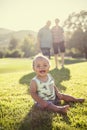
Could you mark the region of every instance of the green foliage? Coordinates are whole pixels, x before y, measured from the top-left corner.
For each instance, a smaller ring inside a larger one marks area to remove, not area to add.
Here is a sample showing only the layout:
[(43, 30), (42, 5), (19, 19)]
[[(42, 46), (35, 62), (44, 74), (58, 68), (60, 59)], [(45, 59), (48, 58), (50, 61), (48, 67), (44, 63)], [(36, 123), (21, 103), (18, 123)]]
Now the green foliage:
[[(69, 111), (68, 112), (67, 116), (60, 115), (57, 113), (50, 112), (46, 111), (42, 111), (38, 109), (36, 109), (33, 105), (33, 101), (29, 93), (29, 85), (32, 78), (35, 74), (32, 70), (32, 59), (0, 59), (0, 130), (87, 130), (87, 100), (82, 104), (77, 103), (75, 104), (71, 103), (70, 106), (71, 106)], [(82, 97), (86, 99), (87, 99), (87, 64), (84, 60), (76, 59), (65, 59), (65, 67), (63, 68), (55, 69), (54, 66), (54, 58), (51, 58), (51, 67), (50, 72), (55, 79), (55, 82), (61, 92), (72, 95), (76, 97)]]
[(18, 40), (15, 38), (13, 38), (10, 40), (9, 47), (8, 46), (9, 50), (13, 50), (17, 48), (18, 46)]
[(14, 50), (6, 50), (5, 55), (5, 57), (7, 57), (17, 58), (20, 57), (18, 58), (23, 57), (23, 52), (21, 50), (17, 49), (12, 49)]
[[(67, 19), (65, 20), (64, 25), (64, 29), (65, 27), (68, 31), (67, 35), (69, 35), (71, 32), (71, 36), (70, 37), (68, 36), (67, 42), (67, 46), (66, 46), (68, 49), (75, 48), (75, 49), (80, 51), (80, 54), (81, 52), (83, 57), (84, 55), (82, 54), (85, 54), (85, 58), (87, 59), (87, 11), (83, 11), (85, 10), (81, 11), (78, 13), (73, 12), (73, 13), (69, 15)], [(78, 56), (78, 51), (76, 51), (76, 52)]]
[(16, 49), (11, 52), (11, 57), (15, 57), (15, 58), (19, 57), (23, 57), (23, 52), (22, 52), (18, 49)]
[(30, 36), (25, 37), (23, 41), (19, 41), (19, 40), (13, 37), (10, 41), (10, 42), (7, 48), (4, 49), (3, 46), (0, 50), (0, 58), (7, 57), (5, 58), (12, 57), (17, 58), (17, 57), (21, 58), (19, 57), (24, 57), (25, 58), (33, 56), (37, 54), (38, 52), (37, 43), (36, 45), (36, 40), (33, 36), (29, 35)]
[(4, 53), (3, 50), (0, 50), (0, 58), (3, 58), (4, 57)]
[(25, 57), (29, 57), (35, 55), (37, 51), (36, 50), (35, 46), (36, 46), (34, 42), (35, 42), (34, 39), (33, 39), (30, 37), (26, 37), (23, 42), (21, 48), (21, 49), (24, 53), (23, 57), (24, 56)]
[(79, 29), (84, 30), (82, 31), (87, 31), (87, 11), (83, 10), (79, 12), (78, 13), (74, 12), (70, 14), (66, 20), (64, 22), (64, 27), (69, 30), (74, 32), (75, 31)]

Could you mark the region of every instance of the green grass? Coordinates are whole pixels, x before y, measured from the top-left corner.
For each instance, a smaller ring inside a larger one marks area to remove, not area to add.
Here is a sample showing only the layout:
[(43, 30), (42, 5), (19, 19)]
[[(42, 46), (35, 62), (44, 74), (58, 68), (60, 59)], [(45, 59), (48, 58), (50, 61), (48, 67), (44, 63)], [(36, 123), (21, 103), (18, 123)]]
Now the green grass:
[(0, 130), (87, 130), (87, 62), (84, 61), (86, 60), (65, 58), (65, 67), (63, 68), (55, 69), (54, 58), (52, 57), (50, 61), (51, 61), (51, 67), (50, 72), (55, 79), (56, 84), (61, 92), (72, 95), (76, 97), (82, 97), (86, 99), (84, 103), (82, 104), (77, 103), (73, 104), (72, 102), (70, 110), (68, 112), (67, 116), (63, 116), (56, 113), (38, 110), (33, 107), (33, 101), (29, 93), (29, 85), (32, 78), (35, 74), (32, 69), (32, 59), (0, 59)]

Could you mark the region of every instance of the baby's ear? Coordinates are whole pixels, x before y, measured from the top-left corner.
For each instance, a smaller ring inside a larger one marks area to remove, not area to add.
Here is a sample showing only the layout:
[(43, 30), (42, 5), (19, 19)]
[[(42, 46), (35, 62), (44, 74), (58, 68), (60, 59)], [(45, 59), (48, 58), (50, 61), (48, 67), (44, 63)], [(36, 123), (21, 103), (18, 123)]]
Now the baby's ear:
[(33, 69), (35, 72), (35, 68), (33, 64)]
[(33, 70), (35, 70), (33, 65), (32, 69), (33, 67)]

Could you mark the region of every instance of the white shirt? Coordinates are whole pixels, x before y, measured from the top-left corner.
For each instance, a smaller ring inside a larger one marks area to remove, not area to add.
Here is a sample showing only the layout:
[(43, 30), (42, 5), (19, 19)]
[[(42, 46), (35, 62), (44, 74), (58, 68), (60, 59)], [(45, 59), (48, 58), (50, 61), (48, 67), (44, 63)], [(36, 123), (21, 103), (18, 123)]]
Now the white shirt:
[(36, 82), (37, 86), (37, 92), (39, 97), (40, 97), (44, 100), (55, 100), (55, 96), (56, 98), (55, 94), (56, 96), (54, 87), (55, 83), (54, 85), (54, 80), (52, 76), (49, 74), (48, 75), (48, 80), (45, 82), (44, 82), (37, 78), (37, 76), (32, 79)]

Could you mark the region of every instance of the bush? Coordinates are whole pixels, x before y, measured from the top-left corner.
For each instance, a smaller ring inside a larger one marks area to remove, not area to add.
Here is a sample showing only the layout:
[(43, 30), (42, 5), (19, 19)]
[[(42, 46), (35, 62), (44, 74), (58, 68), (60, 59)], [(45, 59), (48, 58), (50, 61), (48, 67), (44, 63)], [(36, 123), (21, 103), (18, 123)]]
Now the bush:
[(5, 55), (5, 57), (6, 57), (19, 58), (23, 56), (23, 52), (18, 49), (16, 49), (11, 51), (9, 50), (8, 49)]
[(4, 57), (4, 53), (1, 49), (0, 51), (0, 58), (3, 58)]
[(11, 57), (15, 57), (15, 58), (19, 57), (19, 58), (23, 56), (23, 52), (21, 52), (21, 51), (17, 49), (18, 50), (13, 50), (11, 53)]

